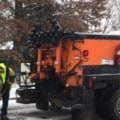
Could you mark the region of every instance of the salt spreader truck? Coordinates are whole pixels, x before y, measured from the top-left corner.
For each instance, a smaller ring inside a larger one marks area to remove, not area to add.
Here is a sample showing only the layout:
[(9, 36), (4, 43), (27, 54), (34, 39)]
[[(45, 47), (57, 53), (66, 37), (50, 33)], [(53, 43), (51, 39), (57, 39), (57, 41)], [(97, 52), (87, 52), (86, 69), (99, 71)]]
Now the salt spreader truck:
[(91, 117), (94, 111), (99, 115), (105, 118), (109, 118), (113, 120), (120, 120), (120, 35), (116, 35), (87, 33), (74, 32), (68, 33), (64, 32), (59, 22), (54, 19), (53, 18), (50, 22), (51, 27), (49, 31), (43, 31), (39, 24), (34, 24), (30, 37), (29, 41), (26, 46), (23, 52), (23, 55), (27, 63), (29, 62), (30, 71), (29, 73), (23, 72), (20, 74), (23, 76), (27, 76), (23, 81), (19, 80), (19, 87), (16, 91), (17, 97), (17, 102), (25, 104), (31, 103), (35, 103), (37, 108), (43, 110), (54, 109), (58, 109), (71, 110), (72, 115), (72, 119), (79, 119), (82, 115), (82, 120), (86, 120), (89, 115), (89, 120), (93, 120)]

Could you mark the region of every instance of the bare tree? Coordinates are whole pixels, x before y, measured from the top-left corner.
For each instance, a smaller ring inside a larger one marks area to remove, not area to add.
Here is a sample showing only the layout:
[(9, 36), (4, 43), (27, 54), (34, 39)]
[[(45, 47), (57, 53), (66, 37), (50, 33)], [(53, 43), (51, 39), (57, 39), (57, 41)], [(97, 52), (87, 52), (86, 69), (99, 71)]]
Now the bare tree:
[(15, 5), (16, 6), (7, 0), (3, 0), (0, 4), (0, 34), (1, 38), (0, 39), (0, 43), (3, 44), (7, 42), (8, 41), (14, 41), (14, 48), (10, 53), (14, 59), (18, 61), (23, 60), (22, 57), (21, 53), (24, 46), (25, 41), (28, 39), (28, 35), (30, 34), (32, 26), (34, 23), (38, 23), (42, 26), (47, 29), (49, 28), (49, 23), (47, 22), (47, 18), (54, 17), (58, 20), (59, 20), (64, 30), (68, 32), (70, 31), (89, 32), (98, 32), (102, 31), (101, 26), (101, 21), (104, 17), (106, 19), (108, 16), (109, 12), (106, 11), (106, 6), (107, 0), (76, 0), (78, 1), (70, 0), (63, 0), (59, 3), (55, 0), (15, 0)]
[(56, 12), (56, 16), (58, 16), (60, 20), (62, 18), (64, 29), (65, 27), (67, 31), (74, 31), (91, 32), (98, 32), (102, 31), (101, 26), (100, 28), (101, 24), (101, 19), (106, 18), (107, 18), (107, 17), (109, 13), (109, 12), (106, 11), (106, 7), (107, 1), (105, 0), (76, 0), (78, 1), (72, 0), (61, 0), (62, 5), (60, 7), (59, 11)]
[[(80, 31), (85, 32), (83, 31), (92, 32), (97, 31), (97, 32), (101, 31), (100, 25), (101, 27), (101, 21), (103, 18), (107, 18), (109, 13), (106, 9), (107, 0), (86, 0), (76, 0), (78, 1), (72, 0), (61, 0), (61, 2), (60, 4), (53, 0), (48, 0), (44, 1), (44, 0), (39, 1), (30, 0), (29, 2), (27, 1), (21, 0), (22, 2), (22, 4), (20, 3), (21, 5), (24, 4), (24, 8), (22, 10), (22, 18), (24, 15), (24, 18), (28, 18), (32, 17), (31, 21), (41, 22), (42, 25), (46, 19), (47, 18), (53, 16), (53, 15), (59, 20), (66, 31)], [(21, 11), (19, 12), (18, 10), (18, 15), (20, 15)]]
[(110, 0), (109, 7), (111, 17), (110, 15), (110, 17), (111, 25), (110, 23), (111, 29), (108, 31), (112, 30), (113, 31), (120, 30), (120, 1), (118, 0), (113, 0), (115, 1)]

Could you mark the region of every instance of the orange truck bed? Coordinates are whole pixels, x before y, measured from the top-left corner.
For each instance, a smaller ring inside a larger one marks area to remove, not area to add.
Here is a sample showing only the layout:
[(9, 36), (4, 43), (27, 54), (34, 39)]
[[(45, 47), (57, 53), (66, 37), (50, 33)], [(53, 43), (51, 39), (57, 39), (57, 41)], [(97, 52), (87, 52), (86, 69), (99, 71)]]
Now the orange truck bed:
[[(67, 81), (67, 84), (71, 86), (83, 86), (83, 79), (93, 79), (97, 80), (99, 77), (101, 81), (103, 79), (107, 80), (111, 78), (112, 79), (114, 79), (116, 73), (117, 75), (117, 77), (116, 79), (118, 79), (120, 75), (117, 74), (119, 74), (120, 74), (120, 67), (115, 65), (115, 57), (117, 50), (118, 46), (120, 46), (120, 36), (118, 35), (113, 35), (95, 34), (79, 33), (75, 33), (75, 40), (74, 38), (73, 42), (69, 41), (65, 41), (63, 45), (63, 48), (67, 48), (62, 51), (62, 55), (63, 61), (67, 61), (67, 62), (66, 69), (66, 73), (68, 73), (71, 71), (75, 71), (77, 77), (79, 82), (76, 81), (75, 75), (71, 76)], [(65, 56), (65, 51), (67, 51), (68, 55)], [(66, 63), (62, 62), (65, 64), (66, 64)], [(86, 75), (87, 77), (87, 78), (85, 77)], [(108, 76), (103, 76), (106, 75)], [(115, 66), (117, 67), (114, 67)]]
[(85, 39), (84, 42), (82, 49), (88, 50), (89, 52), (89, 56), (88, 61), (84, 62), (83, 65), (97, 65), (110, 64), (114, 64), (114, 54), (115, 56), (117, 46), (120, 44), (120, 41), (115, 39), (111, 40), (107, 39), (98, 40), (100, 39)]
[(83, 64), (84, 65), (103, 65), (107, 64), (112, 65), (114, 64), (114, 55), (115, 57), (117, 47), (120, 46), (120, 36), (118, 35), (105, 35), (101, 34), (103, 35), (99, 34), (78, 34), (79, 36), (83, 36), (83, 38), (82, 38), (84, 42), (82, 44), (82, 51), (87, 50), (88, 50), (89, 54), (88, 56), (88, 60), (84, 61)]

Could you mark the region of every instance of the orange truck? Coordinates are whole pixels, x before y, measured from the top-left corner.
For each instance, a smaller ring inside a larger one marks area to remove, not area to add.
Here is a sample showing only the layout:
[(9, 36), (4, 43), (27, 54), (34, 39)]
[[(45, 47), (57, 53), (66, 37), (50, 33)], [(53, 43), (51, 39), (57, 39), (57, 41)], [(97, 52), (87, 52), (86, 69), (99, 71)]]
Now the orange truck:
[[(120, 58), (120, 35), (116, 35), (85, 33), (73, 32), (69, 33), (65, 33), (59, 23), (54, 19), (50, 21), (51, 29), (48, 31), (42, 31), (41, 26), (38, 24), (34, 25), (30, 37), (29, 42), (24, 50), (23, 55), (26, 61), (29, 62), (30, 71), (29, 73), (23, 72), (20, 74), (23, 76), (28, 76), (23, 81), (19, 80), (19, 87), (16, 92), (17, 96), (17, 102), (25, 104), (32, 103), (36, 103), (36, 107), (43, 110), (54, 109), (58, 108), (66, 110), (70, 110), (72, 114), (72, 120), (80, 120), (78, 119), (87, 120), (92, 120), (96, 115), (100, 116), (104, 118), (115, 120), (120, 120)], [(29, 77), (29, 82), (27, 81)]]

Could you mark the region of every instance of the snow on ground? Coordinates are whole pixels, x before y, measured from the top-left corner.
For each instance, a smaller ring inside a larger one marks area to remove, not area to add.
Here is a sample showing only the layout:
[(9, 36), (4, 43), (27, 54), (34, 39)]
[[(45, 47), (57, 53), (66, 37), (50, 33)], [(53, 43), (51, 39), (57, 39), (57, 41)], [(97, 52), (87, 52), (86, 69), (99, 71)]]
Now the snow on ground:
[[(36, 108), (35, 104), (21, 104), (16, 102), (16, 101), (17, 100), (12, 98), (16, 98), (16, 89), (19, 87), (16, 83), (14, 84), (13, 85), (10, 92), (10, 97), (8, 109), (8, 116), (13, 120), (70, 120), (71, 118), (71, 113), (68, 111), (44, 111), (36, 109)], [(0, 107), (1, 109), (2, 102), (1, 100), (0, 103)], [(98, 119), (96, 120), (100, 120), (102, 119)]]
[(19, 87), (17, 83), (14, 83), (12, 86), (11, 90), (10, 91), (10, 98), (15, 98), (16, 96), (16, 89)]
[[(17, 84), (13, 84), (13, 85), (10, 92), (10, 97), (8, 109), (8, 116), (13, 120), (70, 120), (71, 116), (70, 113), (66, 112), (67, 113), (56, 111), (44, 111), (36, 109), (36, 108), (35, 104), (21, 104), (16, 102), (16, 101), (17, 100), (12, 98), (16, 98), (16, 90), (19, 86)], [(0, 99), (0, 109), (2, 105), (2, 102)]]

